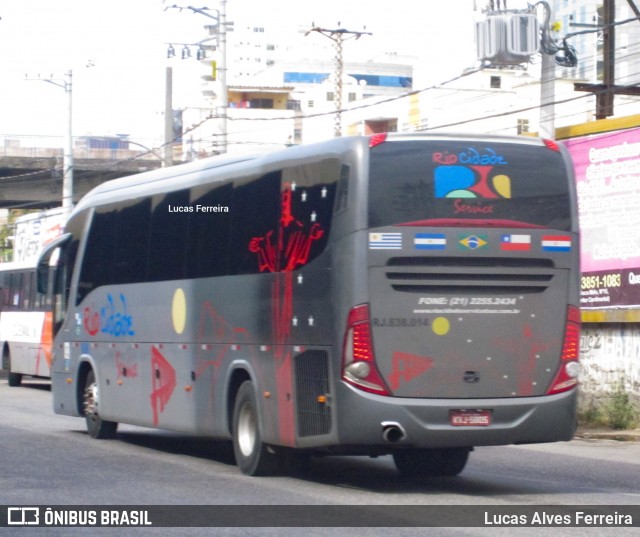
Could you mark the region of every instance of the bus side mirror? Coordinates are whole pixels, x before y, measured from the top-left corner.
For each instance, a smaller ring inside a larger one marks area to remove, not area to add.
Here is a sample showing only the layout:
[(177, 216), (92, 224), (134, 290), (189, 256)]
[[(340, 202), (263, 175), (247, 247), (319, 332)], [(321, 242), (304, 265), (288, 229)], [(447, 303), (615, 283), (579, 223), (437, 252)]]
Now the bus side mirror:
[(61, 248), (71, 239), (72, 235), (69, 233), (65, 233), (54, 240), (46, 246), (44, 248), (40, 254), (37, 262), (36, 269), (37, 291), (43, 294), (47, 294), (49, 290), (49, 273), (51, 260), (56, 252), (59, 254)]

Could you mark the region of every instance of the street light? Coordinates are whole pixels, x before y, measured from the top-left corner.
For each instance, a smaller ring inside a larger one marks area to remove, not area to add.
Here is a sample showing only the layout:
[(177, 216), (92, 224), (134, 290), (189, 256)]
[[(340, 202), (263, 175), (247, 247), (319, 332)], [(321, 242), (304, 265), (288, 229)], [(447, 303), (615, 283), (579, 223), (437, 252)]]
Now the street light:
[(74, 167), (72, 137), (72, 70), (68, 70), (64, 75), (63, 80), (53, 78), (53, 74), (50, 78), (41, 78), (38, 74), (38, 78), (27, 78), (27, 80), (38, 80), (49, 83), (64, 89), (66, 97), (66, 124), (64, 140), (63, 159), (63, 175), (62, 202), (63, 214), (66, 219), (69, 216), (73, 207), (73, 171)]

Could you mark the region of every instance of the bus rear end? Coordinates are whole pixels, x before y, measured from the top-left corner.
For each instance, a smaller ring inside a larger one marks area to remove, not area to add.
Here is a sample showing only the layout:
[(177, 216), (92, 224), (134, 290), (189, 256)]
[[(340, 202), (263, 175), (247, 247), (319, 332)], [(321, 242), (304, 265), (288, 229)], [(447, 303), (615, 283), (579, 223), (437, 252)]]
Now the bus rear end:
[(425, 456), (420, 450), (430, 449), (442, 467), (446, 452), (466, 454), (471, 446), (570, 440), (574, 434), (579, 341), (578, 278), (578, 239), (572, 166), (565, 150), (551, 141), (515, 138), (405, 137), (376, 137), (370, 149), (368, 190), (368, 228), (358, 241), (366, 246), (368, 297), (353, 306), (345, 322), (340, 411), (345, 413), (340, 433), (343, 442), (381, 442), (399, 454), (395, 462), (411, 469)]

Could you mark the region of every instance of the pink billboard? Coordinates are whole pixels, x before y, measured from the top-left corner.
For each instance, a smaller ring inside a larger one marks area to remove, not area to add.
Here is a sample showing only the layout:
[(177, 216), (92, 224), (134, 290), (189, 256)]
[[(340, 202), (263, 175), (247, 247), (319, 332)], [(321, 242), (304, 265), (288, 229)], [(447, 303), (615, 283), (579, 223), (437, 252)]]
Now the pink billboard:
[(640, 128), (572, 139), (564, 142), (573, 157), (577, 182), (581, 239), (581, 307), (586, 308), (612, 308), (640, 306)]

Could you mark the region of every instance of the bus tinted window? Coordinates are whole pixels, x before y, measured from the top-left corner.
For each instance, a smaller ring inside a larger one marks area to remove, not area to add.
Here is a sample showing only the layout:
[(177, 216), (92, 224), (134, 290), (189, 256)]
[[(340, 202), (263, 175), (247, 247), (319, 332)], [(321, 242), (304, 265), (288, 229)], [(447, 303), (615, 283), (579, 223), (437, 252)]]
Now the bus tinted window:
[(256, 255), (249, 248), (251, 241), (256, 237), (262, 237), (270, 233), (270, 237), (277, 240), (278, 225), (281, 212), (281, 171), (273, 171), (258, 178), (254, 178), (247, 182), (239, 182), (235, 184), (231, 219), (232, 225), (230, 236), (229, 252), (230, 274), (250, 274), (260, 272), (259, 265), (256, 261)]
[(336, 185), (341, 175), (348, 176), (348, 168), (343, 168), (338, 159), (326, 159), (319, 162), (294, 165), (260, 175), (253, 175), (226, 182), (214, 182), (144, 198), (95, 207), (78, 285), (77, 304), (94, 289), (101, 286), (256, 273), (267, 271), (291, 270), (296, 267), (280, 255), (273, 257), (274, 249), (280, 246), (289, 247), (289, 254), (302, 247), (304, 263), (310, 262), (324, 250), (328, 239)]
[[(147, 224), (145, 231), (150, 235), (149, 242), (149, 251), (147, 267), (148, 272), (146, 278), (150, 281), (164, 281), (181, 279), (185, 277), (186, 257), (185, 253), (187, 242), (190, 238), (188, 234), (189, 213), (179, 212), (179, 209), (189, 206), (189, 191), (185, 189), (161, 195), (154, 196), (150, 230)], [(144, 266), (138, 274), (137, 281), (145, 281)]]
[(227, 260), (228, 238), (231, 225), (231, 213), (226, 211), (232, 207), (233, 186), (229, 184), (221, 185), (214, 183), (192, 188), (190, 205), (195, 207), (199, 206), (219, 210), (219, 212), (197, 211), (189, 214), (189, 239), (187, 243), (187, 257), (188, 261), (186, 278), (197, 278), (223, 275), (227, 273)]
[(571, 224), (570, 205), (565, 163), (561, 154), (544, 146), (525, 145), (485, 142), (435, 141), (428, 144), (418, 141), (401, 141), (384, 143), (371, 148), (370, 167), (369, 227), (376, 227), (435, 219), (516, 221), (529, 225), (568, 230)]
[(82, 266), (80, 277), (78, 297), (79, 300), (95, 288), (101, 285), (107, 285), (111, 283), (112, 273), (111, 265), (115, 257), (117, 224), (116, 211), (109, 207), (101, 207), (95, 211), (89, 236), (90, 247), (87, 247)]

